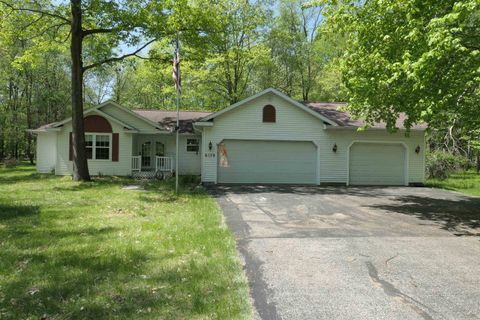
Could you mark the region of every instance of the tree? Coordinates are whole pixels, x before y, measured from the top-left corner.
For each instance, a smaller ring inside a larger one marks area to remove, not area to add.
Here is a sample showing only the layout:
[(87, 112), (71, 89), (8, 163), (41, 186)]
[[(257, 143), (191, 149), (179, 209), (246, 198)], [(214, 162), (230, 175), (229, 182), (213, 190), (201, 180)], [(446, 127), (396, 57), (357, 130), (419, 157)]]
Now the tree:
[(426, 121), (432, 127), (437, 127), (447, 124), (458, 126), (469, 132), (480, 126), (480, 116), (478, 112), (480, 75), (480, 3), (476, 0), (452, 0), (442, 1), (428, 0), (416, 1), (377, 0), (362, 2), (346, 0), (340, 1), (319, 1), (312, 3), (318, 5), (327, 5), (326, 15), (329, 27), (348, 36), (344, 62), (342, 66), (344, 81), (349, 93), (349, 109), (353, 116), (365, 118), (369, 124), (384, 120), (390, 130), (395, 130), (395, 122), (400, 112), (407, 115), (404, 125), (409, 128), (415, 123)]
[(313, 86), (316, 75), (319, 69), (318, 65), (318, 61), (313, 53), (313, 49), (317, 34), (317, 30), (322, 20), (322, 13), (320, 7), (307, 8), (303, 6), (305, 1), (299, 0), (280, 0), (280, 14), (275, 23), (270, 35), (270, 39), (273, 56), (281, 66), (279, 70), (284, 70), (285, 78), (286, 81), (284, 86), (289, 94), (292, 94), (294, 83), (298, 81), (300, 85), (302, 99), (308, 102), (310, 92)]
[(273, 86), (279, 88), (289, 95), (307, 101), (312, 99), (335, 100), (343, 100), (343, 92), (341, 84), (341, 76), (336, 61), (342, 53), (341, 49), (343, 44), (343, 38), (320, 29), (323, 23), (323, 7), (306, 7), (304, 0), (280, 0), (279, 5), (279, 14), (274, 20), (273, 25), (268, 37), (268, 45), (271, 49), (274, 71), (268, 73), (276, 75)]
[[(55, 27), (49, 35), (48, 33), (49, 23), (35, 25), (37, 18), (26, 12), (20, 12), (14, 15), (0, 5), (0, 62), (0, 122), (0, 159), (7, 157), (18, 158), (25, 155), (33, 162), (35, 144), (31, 134), (25, 130), (32, 129), (43, 123), (56, 121), (65, 116), (64, 111), (66, 107), (65, 94), (70, 88), (65, 80), (67, 66), (65, 44), (54, 41), (57, 34)], [(49, 45), (46, 45), (48, 39)]]
[[(189, 6), (186, 0), (172, 2), (152, 1), (141, 2), (124, 0), (125, 1), (108, 2), (97, 0), (70, 0), (69, 6), (65, 3), (51, 3), (47, 1), (11, 1), (1, 0), (0, 4), (9, 9), (12, 14), (26, 12), (35, 16), (35, 24), (42, 23), (46, 18), (51, 24), (48, 29), (52, 28), (57, 30), (65, 26), (69, 26), (67, 37), (70, 41), (71, 71), (71, 92), (73, 139), (73, 180), (90, 181), (85, 150), (85, 139), (83, 121), (84, 101), (83, 97), (84, 75), (86, 71), (107, 64), (118, 62), (129, 57), (139, 57), (142, 50), (146, 48), (160, 37), (165, 37), (171, 35), (186, 26), (185, 30), (200, 31), (190, 26), (202, 23), (200, 10)], [(116, 54), (115, 49), (122, 43), (139, 47), (128, 54)], [(85, 59), (89, 60), (90, 64), (84, 64)]]
[(212, 77), (208, 82), (215, 92), (222, 96), (231, 104), (237, 102), (247, 94), (252, 73), (256, 61), (263, 52), (259, 44), (262, 40), (262, 30), (266, 25), (270, 12), (268, 8), (268, 1), (263, 2), (259, 1), (251, 2), (247, 0), (241, 1), (222, 0), (213, 6), (214, 10), (224, 13), (219, 18), (216, 24), (216, 31), (210, 39), (210, 53), (205, 62), (205, 67), (210, 69), (210, 74)]
[[(254, 90), (263, 89), (267, 83), (254, 78), (260, 75), (261, 66), (270, 59), (270, 52), (264, 41), (265, 31), (270, 13), (268, 5), (262, 2), (239, 1), (224, 0), (216, 2), (200, 0), (198, 5), (208, 12), (214, 12), (213, 19), (209, 21), (210, 33), (204, 35), (200, 41), (182, 41), (181, 51), (182, 59), (182, 80), (184, 84), (182, 92), (182, 107), (192, 110), (214, 110), (222, 108), (243, 98)], [(125, 105), (132, 107), (169, 109), (175, 106), (175, 96), (171, 83), (171, 65), (160, 64), (149, 61), (139, 61), (133, 65), (124, 68), (122, 78), (128, 80), (117, 83), (125, 89), (121, 91), (114, 89)], [(170, 43), (165, 41), (158, 41), (155, 45), (150, 47), (149, 56), (164, 57), (164, 53), (169, 51)]]

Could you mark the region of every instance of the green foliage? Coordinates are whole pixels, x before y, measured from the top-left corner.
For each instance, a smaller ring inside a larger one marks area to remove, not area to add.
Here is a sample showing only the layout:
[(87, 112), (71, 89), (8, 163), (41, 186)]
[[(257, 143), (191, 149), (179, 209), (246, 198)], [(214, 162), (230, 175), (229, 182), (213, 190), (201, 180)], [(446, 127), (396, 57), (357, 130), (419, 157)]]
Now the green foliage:
[(445, 179), (441, 179), (431, 178), (427, 181), (427, 186), (446, 189), (461, 192), (470, 195), (476, 196), (480, 196), (480, 174), (473, 171), (458, 171), (456, 172), (452, 172), (449, 177)]
[(442, 151), (435, 151), (433, 152), (428, 152), (426, 155), (426, 169), (428, 177), (433, 178), (441, 179), (445, 179), (453, 172), (461, 169), (466, 171), (470, 166), (471, 164), (468, 158), (462, 156), (458, 156)]
[(326, 5), (326, 12), (329, 27), (337, 32), (343, 32), (347, 37), (347, 43), (342, 70), (345, 83), (349, 93), (350, 111), (354, 116), (365, 117), (368, 123), (384, 120), (390, 129), (395, 128), (395, 121), (399, 113), (404, 112), (407, 116), (405, 124), (408, 128), (414, 123), (425, 121), (434, 126), (455, 122), (465, 129), (477, 129), (480, 125), (479, 106), (480, 60), (480, 4), (477, 0), (417, 1), (378, 0), (362, 2), (344, 0), (342, 1), (315, 1), (314, 4)]
[(32, 159), (35, 147), (32, 137), (25, 131), (63, 118), (68, 114), (70, 93), (67, 46), (58, 40), (65, 35), (64, 25), (56, 25), (52, 19), (46, 16), (42, 24), (38, 24), (38, 16), (27, 12), (13, 12), (7, 7), (0, 5), (0, 84), (0, 146), (0, 159), (7, 157), (20, 157), (24, 155)]
[(97, 178), (91, 183), (74, 183), (70, 178), (36, 174), (32, 166), (20, 166), (15, 169), (0, 169), (0, 319), (243, 319), (250, 319), (251, 313), (247, 284), (239, 263), (233, 237), (223, 223), (218, 207), (214, 200), (205, 192), (184, 190), (177, 197), (172, 183), (159, 182), (149, 186), (146, 192), (122, 190), (123, 185), (134, 182), (123, 178)]
[(342, 37), (326, 32), (318, 32), (323, 21), (322, 8), (314, 7), (307, 8), (303, 5), (307, 2), (300, 0), (280, 0), (279, 5), (279, 16), (275, 19), (268, 39), (272, 54), (274, 66), (274, 72), (269, 75), (276, 75), (271, 85), (281, 89), (290, 95), (306, 101), (314, 99), (331, 100), (337, 98), (343, 100), (341, 85), (341, 78), (336, 60), (340, 55), (344, 41)]
[[(226, 0), (216, 3), (202, 2), (204, 8), (213, 12), (223, 12), (214, 21), (210, 21), (212, 32), (206, 33), (202, 44), (189, 39), (181, 33), (182, 79), (183, 83), (182, 108), (190, 110), (217, 110), (252, 94), (270, 87), (275, 87), (298, 99), (319, 99), (328, 101), (345, 100), (338, 60), (343, 52), (344, 37), (326, 32), (317, 34), (317, 26), (321, 24), (321, 9), (303, 9), (303, 1), (283, 0), (279, 2), (280, 10), (278, 16), (274, 16), (269, 2), (240, 3)], [(116, 100), (130, 107), (171, 109), (175, 107), (175, 94), (171, 81), (171, 64), (152, 61), (140, 61), (132, 66), (124, 68), (121, 74), (115, 74), (123, 80), (114, 88)], [(167, 41), (159, 41), (150, 49), (149, 56), (167, 59), (164, 52), (171, 52), (171, 43)]]
[[(132, 108), (174, 109), (176, 95), (171, 78), (172, 40), (180, 30), (183, 87), (182, 110), (218, 110), (268, 87), (277, 87), (296, 99), (333, 101), (346, 100), (339, 60), (344, 51), (345, 37), (335, 33), (316, 30), (323, 22), (322, 8), (305, 8), (303, 0), (259, 1), (236, 2), (229, 0), (132, 1), (126, 0), (116, 1), (82, 0), (83, 27), (84, 31), (82, 56), (84, 64), (84, 104), (89, 107), (110, 98)], [(34, 138), (25, 131), (71, 116), (71, 61), (69, 44), (70, 34), (70, 1), (0, 0), (0, 140), (0, 157), (33, 157)], [(149, 46), (124, 60), (120, 58), (151, 41)]]

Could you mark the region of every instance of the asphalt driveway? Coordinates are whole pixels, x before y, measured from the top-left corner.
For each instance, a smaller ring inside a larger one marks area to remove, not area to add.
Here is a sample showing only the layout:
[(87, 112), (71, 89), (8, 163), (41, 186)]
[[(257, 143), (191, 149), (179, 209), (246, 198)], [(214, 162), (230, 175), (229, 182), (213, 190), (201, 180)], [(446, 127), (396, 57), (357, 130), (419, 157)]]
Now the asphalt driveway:
[(480, 198), (471, 198), (445, 191), (426, 188), (362, 188), (261, 186), (237, 187), (219, 186), (211, 190), (224, 211), (228, 225), (236, 235), (238, 247), (244, 260), (256, 313), (254, 317), (264, 319), (480, 319)]

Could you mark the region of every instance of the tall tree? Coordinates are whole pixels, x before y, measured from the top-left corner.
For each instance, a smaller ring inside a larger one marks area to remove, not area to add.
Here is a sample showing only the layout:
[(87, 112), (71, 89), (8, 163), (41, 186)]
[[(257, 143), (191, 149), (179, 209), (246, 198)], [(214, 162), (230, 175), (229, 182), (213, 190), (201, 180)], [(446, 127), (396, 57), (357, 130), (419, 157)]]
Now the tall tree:
[(313, 1), (320, 5), (327, 4), (329, 25), (335, 30), (345, 33), (348, 38), (344, 63), (342, 67), (345, 84), (349, 91), (350, 100), (349, 108), (353, 115), (365, 117), (368, 123), (384, 120), (390, 129), (394, 129), (396, 120), (400, 112), (406, 113), (407, 117), (404, 124), (407, 128), (417, 122), (426, 121), (433, 127), (440, 127), (445, 123), (458, 126), (471, 131), (480, 126), (480, 115), (477, 110), (480, 100), (480, 7), (478, 0), (449, 0), (443, 1), (427, 0), (417, 1), (376, 0), (361, 2), (351, 0), (333, 1)]
[(211, 53), (206, 62), (207, 66), (212, 69), (213, 78), (209, 81), (212, 88), (216, 89), (218, 94), (222, 95), (231, 103), (235, 103), (245, 96), (248, 91), (249, 84), (256, 60), (263, 51), (258, 49), (262, 38), (262, 30), (266, 25), (271, 12), (269, 10), (268, 1), (252, 1), (247, 0), (241, 1), (222, 0), (214, 5), (215, 10), (224, 13), (219, 16), (216, 27), (216, 33), (212, 34), (211, 41)]
[(277, 76), (274, 86), (279, 88), (288, 94), (304, 101), (315, 99), (337, 100), (342, 99), (343, 95), (341, 84), (341, 76), (336, 61), (342, 53), (341, 49), (344, 42), (343, 38), (321, 29), (323, 22), (323, 6), (308, 7), (304, 5), (308, 2), (301, 0), (279, 0), (279, 14), (274, 20), (272, 28), (269, 34), (268, 44), (271, 49), (272, 57), (274, 64), (274, 72)]
[[(35, 128), (41, 122), (54, 122), (65, 115), (61, 110), (65, 109), (64, 95), (69, 89), (68, 82), (64, 81), (66, 73), (65, 46), (55, 41), (57, 33), (55, 28), (48, 36), (49, 24), (35, 25), (38, 18), (26, 12), (19, 12), (13, 15), (0, 4), (0, 46), (1, 50), (0, 59), (0, 110), (1, 115), (0, 150), (0, 158), (9, 157), (19, 157), (26, 155), (32, 163), (34, 154), (34, 138), (25, 130)], [(47, 40), (49, 41), (49, 45), (45, 45)], [(33, 28), (35, 32), (31, 32)]]
[[(85, 150), (85, 139), (83, 123), (83, 91), (84, 75), (86, 71), (103, 65), (121, 61), (125, 58), (139, 56), (141, 52), (158, 38), (168, 36), (183, 29), (198, 33), (199, 29), (191, 26), (202, 25), (201, 11), (190, 6), (186, 0), (172, 2), (154, 1), (124, 1), (108, 2), (97, 0), (70, 0), (69, 4), (61, 2), (57, 3), (51, 3), (47, 1), (11, 1), (1, 0), (0, 4), (11, 10), (11, 14), (27, 12), (37, 16), (36, 23), (42, 23), (45, 18), (55, 21), (51, 27), (70, 25), (68, 35), (70, 42), (71, 66), (71, 93), (73, 136), (73, 158), (74, 180), (88, 181), (90, 178)], [(119, 54), (114, 50), (122, 43), (138, 47), (131, 52), (124, 54)], [(89, 60), (89, 64), (84, 64), (85, 57)]]

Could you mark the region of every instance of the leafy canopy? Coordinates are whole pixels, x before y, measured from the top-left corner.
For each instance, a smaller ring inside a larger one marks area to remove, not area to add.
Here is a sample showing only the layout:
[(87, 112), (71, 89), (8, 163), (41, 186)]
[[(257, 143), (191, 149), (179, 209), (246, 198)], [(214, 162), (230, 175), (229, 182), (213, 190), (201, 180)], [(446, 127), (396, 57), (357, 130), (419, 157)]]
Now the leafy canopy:
[(376, 0), (361, 2), (348, 0), (330, 1), (319, 0), (309, 4), (325, 6), (327, 21), (325, 28), (344, 33), (347, 37), (347, 42), (342, 69), (345, 84), (349, 92), (350, 112), (356, 117), (365, 117), (368, 123), (385, 121), (390, 129), (395, 129), (395, 122), (400, 112), (406, 113), (405, 127), (411, 127), (414, 123), (425, 121), (432, 127), (439, 126), (446, 123), (455, 123), (468, 131), (480, 127), (479, 103), (480, 65), (480, 4), (479, 0), (446, 1), (428, 0)]

